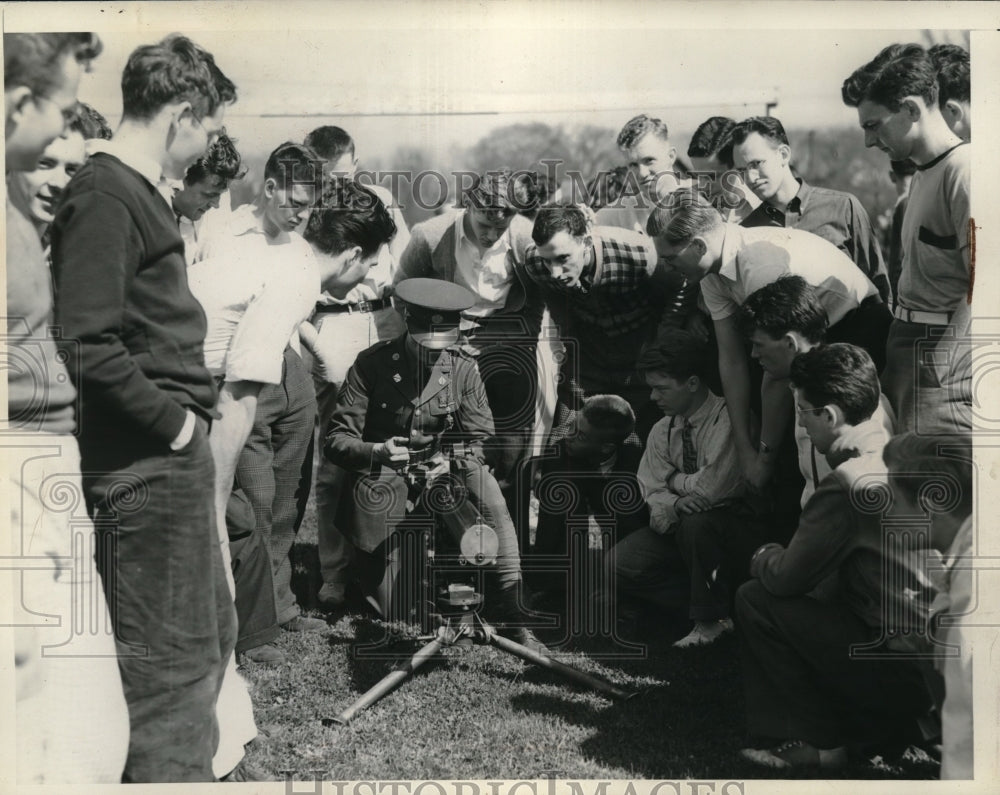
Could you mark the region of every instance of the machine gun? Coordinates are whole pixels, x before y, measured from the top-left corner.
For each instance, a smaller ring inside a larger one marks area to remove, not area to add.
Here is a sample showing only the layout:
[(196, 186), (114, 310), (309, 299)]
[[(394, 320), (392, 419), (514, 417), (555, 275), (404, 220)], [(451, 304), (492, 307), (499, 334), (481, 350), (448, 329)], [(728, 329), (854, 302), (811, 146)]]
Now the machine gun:
[(499, 546), (498, 535), (469, 500), (462, 482), (460, 462), (467, 453), (463, 445), (457, 444), (439, 449), (423, 448), (411, 438), (411, 462), (401, 470), (408, 492), (407, 511), (425, 509), (433, 516), (435, 529), (446, 531), (442, 540), (439, 534), (429, 534), (439, 541), (450, 541), (455, 554), (440, 556), (433, 542), (424, 546), (425, 560), (421, 580), (421, 600), (424, 605), (433, 605), (433, 609), (424, 613), (423, 629), (427, 643), (383, 678), (335, 718), (325, 722), (344, 725), (350, 722), (356, 714), (379, 700), (401, 685), (419, 668), (449, 646), (490, 645), (552, 671), (614, 699), (626, 700), (636, 695), (601, 678), (579, 670), (504, 637), (479, 614), (485, 600), (474, 585), (475, 577), (462, 576), (462, 569), (479, 570), (496, 562)]

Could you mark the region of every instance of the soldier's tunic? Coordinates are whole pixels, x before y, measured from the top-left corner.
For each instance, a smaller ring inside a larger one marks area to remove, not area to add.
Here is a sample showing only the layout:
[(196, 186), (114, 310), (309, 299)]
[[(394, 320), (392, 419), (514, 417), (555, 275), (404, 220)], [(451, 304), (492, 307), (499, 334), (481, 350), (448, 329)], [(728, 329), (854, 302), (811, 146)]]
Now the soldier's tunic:
[[(483, 464), (482, 441), (493, 434), (494, 427), (483, 383), (471, 350), (455, 345), (438, 352), (419, 348), (416, 354), (409, 348), (405, 335), (377, 344), (360, 353), (344, 381), (326, 436), (324, 452), (328, 459), (349, 471), (347, 498), (342, 500), (338, 512), (338, 524), (360, 552), (359, 569), (366, 592), (378, 591), (383, 613), (392, 587), (390, 570), (397, 564), (401, 532), (407, 526), (407, 486), (400, 472), (372, 460), (375, 446), (395, 436), (411, 437), (411, 431), (430, 439), (422, 457), (427, 457), (443, 444), (465, 443), (467, 453), (458, 463), (470, 498), (499, 538), (498, 572), (501, 590), (520, 580), (520, 565), (514, 528), (496, 481)], [(421, 455), (411, 453), (411, 461), (420, 459)]]

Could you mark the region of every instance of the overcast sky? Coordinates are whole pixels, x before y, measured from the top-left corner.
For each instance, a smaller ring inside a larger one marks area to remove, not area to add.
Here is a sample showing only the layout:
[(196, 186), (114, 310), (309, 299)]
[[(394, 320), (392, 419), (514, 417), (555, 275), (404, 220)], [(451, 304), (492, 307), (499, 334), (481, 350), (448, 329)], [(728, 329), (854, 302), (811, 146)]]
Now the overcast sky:
[[(849, 30), (859, 19), (838, 9), (851, 4), (798, 4), (827, 9), (821, 16), (797, 16), (788, 7), (764, 3), (744, 4), (627, 4), (607, 0), (601, 3), (566, 4), (477, 3), (425, 5), (341, 4), (156, 3), (121, 14), (87, 15), (81, 21), (101, 30), (105, 49), (81, 85), (80, 97), (116, 121), (121, 109), (119, 81), (124, 62), (135, 47), (173, 31), (185, 32), (210, 51), (239, 89), (239, 101), (229, 112), (228, 128), (248, 149), (269, 148), (287, 138), (298, 139), (317, 124), (340, 120), (371, 153), (385, 158), (399, 144), (412, 144), (442, 153), (455, 144), (470, 144), (494, 127), (517, 121), (602, 124), (616, 129), (635, 112), (648, 112), (664, 119), (680, 135), (688, 135), (699, 122), (718, 112), (739, 117), (764, 112), (766, 102), (777, 100), (775, 114), (790, 128), (855, 124), (854, 111), (842, 105), (839, 86), (851, 71), (893, 41), (924, 40), (923, 27), (956, 16), (917, 15), (921, 4), (906, 4), (914, 29)], [(31, 14), (35, 20), (65, 23), (64, 11), (81, 9), (63, 6), (54, 18)], [(870, 4), (862, 4), (875, 23), (881, 19)], [(951, 30), (938, 35), (959, 40), (964, 34)], [(789, 26), (793, 29), (752, 29), (760, 25)], [(814, 29), (825, 21), (834, 28)]]

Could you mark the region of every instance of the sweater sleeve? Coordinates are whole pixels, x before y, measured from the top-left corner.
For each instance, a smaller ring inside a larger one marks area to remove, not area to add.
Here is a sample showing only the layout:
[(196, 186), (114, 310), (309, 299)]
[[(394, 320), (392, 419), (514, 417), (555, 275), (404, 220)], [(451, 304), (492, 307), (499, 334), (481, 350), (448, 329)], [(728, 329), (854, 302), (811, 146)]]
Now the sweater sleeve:
[(776, 596), (790, 596), (808, 593), (829, 575), (839, 569), (843, 561), (855, 547), (856, 532), (856, 519), (848, 496), (836, 474), (832, 473), (824, 479), (803, 510), (796, 530), (786, 549), (777, 545), (762, 549), (751, 562), (751, 575), (758, 578), (767, 590)]
[(418, 277), (431, 277), (433, 268), (431, 248), (423, 230), (420, 225), (416, 225), (411, 231), (409, 241), (402, 253), (394, 277), (394, 284), (406, 279)]
[(55, 318), (67, 342), (79, 344), (80, 369), (78, 384), (84, 404), (100, 406), (102, 412), (118, 417), (168, 444), (180, 433), (186, 418), (186, 409), (145, 375), (124, 343), (126, 299), (130, 285), (142, 262), (143, 244), (128, 207), (119, 198), (91, 190), (71, 197), (61, 205), (53, 225), (53, 267), (56, 286)]

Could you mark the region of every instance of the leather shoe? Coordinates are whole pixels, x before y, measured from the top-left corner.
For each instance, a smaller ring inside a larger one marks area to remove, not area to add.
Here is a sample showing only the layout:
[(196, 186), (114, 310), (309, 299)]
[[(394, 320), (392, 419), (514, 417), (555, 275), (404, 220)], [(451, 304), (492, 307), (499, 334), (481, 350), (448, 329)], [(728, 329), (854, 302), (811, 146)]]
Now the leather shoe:
[(317, 600), (320, 606), (324, 609), (331, 610), (339, 608), (345, 604), (346, 598), (345, 593), (346, 589), (344, 585), (336, 583), (324, 583), (320, 589), (317, 596)]
[(320, 632), (328, 628), (327, 622), (321, 619), (308, 617), (300, 615), (280, 625), (283, 630), (291, 632), (301, 632), (305, 633)]
[(242, 661), (248, 660), (252, 662), (264, 665), (279, 665), (286, 662), (285, 654), (278, 648), (271, 644), (265, 644), (246, 650), (239, 655)]
[(829, 749), (821, 749), (800, 740), (789, 740), (771, 749), (761, 749), (747, 748), (740, 751), (743, 757), (761, 766), (783, 770), (810, 767), (825, 769), (835, 769), (843, 767), (848, 761), (846, 748), (840, 747)]

